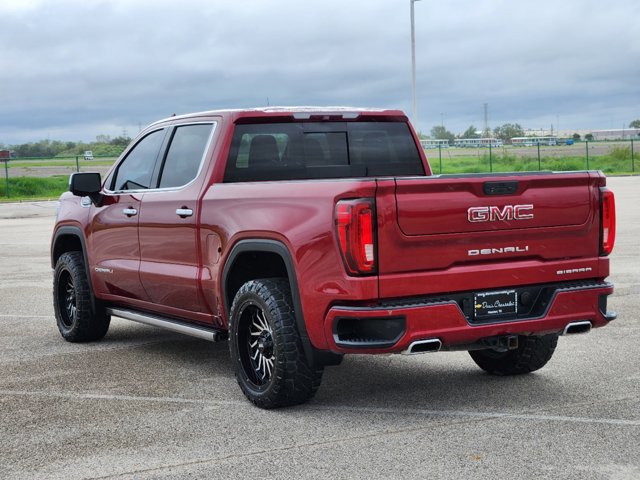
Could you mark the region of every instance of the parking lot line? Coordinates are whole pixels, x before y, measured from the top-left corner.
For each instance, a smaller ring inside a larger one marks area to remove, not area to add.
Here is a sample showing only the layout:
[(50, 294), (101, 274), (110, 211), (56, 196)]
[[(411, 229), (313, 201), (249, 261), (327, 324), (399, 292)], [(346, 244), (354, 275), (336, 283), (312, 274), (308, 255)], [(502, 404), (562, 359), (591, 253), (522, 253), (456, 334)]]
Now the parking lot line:
[[(363, 413), (402, 415), (410, 415), (485, 419), (499, 419), (533, 421), (593, 424), (602, 424), (616, 426), (640, 427), (640, 420), (615, 419), (610, 418), (577, 417), (561, 415), (520, 414), (516, 413), (446, 410), (413, 409), (381, 407), (359, 407), (328, 405), (307, 405), (306, 409), (323, 411), (324, 410)], [(44, 398), (59, 398), (81, 400), (104, 400), (188, 404), (195, 405), (253, 407), (245, 401), (198, 399), (175, 397), (162, 397), (102, 394), (14, 390), (0, 390), (0, 396), (20, 396)]]

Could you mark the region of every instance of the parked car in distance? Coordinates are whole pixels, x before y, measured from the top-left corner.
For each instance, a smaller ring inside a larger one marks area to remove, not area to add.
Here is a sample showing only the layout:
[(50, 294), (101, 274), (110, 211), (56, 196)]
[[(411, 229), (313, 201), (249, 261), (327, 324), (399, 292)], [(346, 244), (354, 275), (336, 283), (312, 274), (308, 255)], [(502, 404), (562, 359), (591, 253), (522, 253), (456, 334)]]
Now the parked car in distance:
[(85, 151), (84, 154), (84, 160), (93, 160), (94, 158), (93, 152), (91, 151)]

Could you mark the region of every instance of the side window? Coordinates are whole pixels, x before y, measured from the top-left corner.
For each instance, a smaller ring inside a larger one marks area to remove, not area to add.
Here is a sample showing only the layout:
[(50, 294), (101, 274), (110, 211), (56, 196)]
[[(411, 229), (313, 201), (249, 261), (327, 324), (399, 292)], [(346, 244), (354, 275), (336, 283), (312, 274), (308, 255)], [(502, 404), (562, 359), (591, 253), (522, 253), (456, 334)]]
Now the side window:
[(210, 136), (212, 128), (212, 124), (199, 124), (182, 126), (176, 128), (165, 160), (161, 174), (159, 188), (165, 188), (180, 187), (192, 181), (197, 176)]
[(116, 191), (125, 190), (133, 190), (146, 189), (150, 188), (151, 180), (155, 163), (163, 141), (165, 132), (164, 130), (157, 130), (144, 137), (128, 154), (118, 167), (112, 186), (112, 190)]

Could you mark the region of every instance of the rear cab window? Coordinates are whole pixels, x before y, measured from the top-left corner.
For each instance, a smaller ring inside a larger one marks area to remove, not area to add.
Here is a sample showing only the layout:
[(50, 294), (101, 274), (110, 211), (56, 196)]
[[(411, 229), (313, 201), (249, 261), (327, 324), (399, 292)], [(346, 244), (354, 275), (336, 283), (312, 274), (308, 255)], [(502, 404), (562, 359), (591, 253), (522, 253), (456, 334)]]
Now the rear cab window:
[(425, 171), (414, 139), (407, 124), (402, 122), (360, 121), (356, 122), (301, 122), (240, 124), (235, 126), (224, 178), (225, 182), (328, 178), (370, 177), (377, 176), (423, 175)]

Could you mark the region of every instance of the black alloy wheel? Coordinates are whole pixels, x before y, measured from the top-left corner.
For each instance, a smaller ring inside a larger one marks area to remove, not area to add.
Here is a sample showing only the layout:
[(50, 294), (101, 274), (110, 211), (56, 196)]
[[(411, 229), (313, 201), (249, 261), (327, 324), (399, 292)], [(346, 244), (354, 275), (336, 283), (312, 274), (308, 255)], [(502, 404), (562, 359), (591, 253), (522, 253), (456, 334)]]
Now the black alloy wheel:
[(316, 392), (320, 384), (323, 370), (308, 363), (297, 328), (289, 284), (287, 280), (282, 278), (249, 280), (238, 290), (231, 307), (229, 328), (230, 352), (238, 384), (246, 397), (257, 406), (267, 409), (300, 404), (310, 399)]
[(243, 311), (239, 320), (239, 337), (238, 341), (244, 369), (252, 383), (258, 388), (265, 386), (270, 382), (275, 368), (275, 346), (271, 327), (265, 317), (265, 312), (257, 305), (249, 304)]
[(58, 328), (64, 339), (71, 342), (83, 342), (99, 340), (104, 337), (108, 330), (110, 323), (110, 317), (103, 306), (92, 296), (82, 253), (75, 251), (62, 253), (57, 262), (54, 274), (53, 290), (54, 311)]
[(60, 285), (58, 292), (58, 302), (64, 308), (61, 308), (61, 321), (65, 327), (70, 328), (73, 326), (77, 318), (76, 291), (72, 276), (67, 270), (63, 270), (58, 281)]

